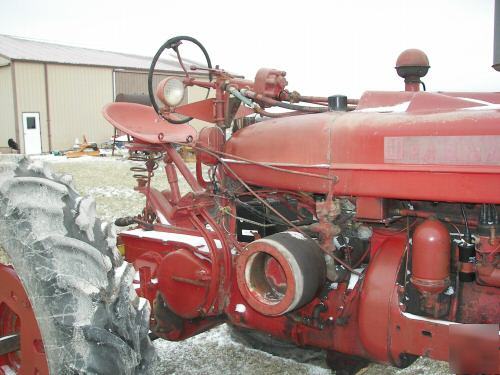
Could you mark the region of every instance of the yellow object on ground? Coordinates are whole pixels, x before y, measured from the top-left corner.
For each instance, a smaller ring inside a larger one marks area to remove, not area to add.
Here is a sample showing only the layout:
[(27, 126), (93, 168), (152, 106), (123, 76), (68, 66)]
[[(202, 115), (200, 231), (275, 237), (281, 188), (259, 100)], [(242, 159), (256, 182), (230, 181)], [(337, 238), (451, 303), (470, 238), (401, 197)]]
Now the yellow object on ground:
[(117, 245), (117, 248), (119, 252), (122, 256), (125, 256), (125, 245), (123, 244), (119, 244), (121, 245)]
[(96, 143), (89, 143), (85, 141), (83, 142), (85, 143), (80, 144), (78, 149), (65, 152), (65, 156), (68, 158), (75, 158), (83, 156), (100, 156), (101, 154), (99, 149)]
[(188, 162), (192, 162), (196, 161), (196, 155), (194, 151), (191, 147), (187, 146), (181, 146), (179, 153), (184, 161)]

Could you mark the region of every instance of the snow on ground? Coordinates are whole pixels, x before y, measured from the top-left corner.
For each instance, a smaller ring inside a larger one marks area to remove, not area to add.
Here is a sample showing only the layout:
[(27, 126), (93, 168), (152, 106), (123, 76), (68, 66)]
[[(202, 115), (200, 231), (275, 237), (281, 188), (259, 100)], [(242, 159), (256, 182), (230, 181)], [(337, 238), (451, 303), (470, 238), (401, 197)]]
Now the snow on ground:
[(210, 374), (255, 374), (278, 375), (284, 374), (295, 375), (307, 374), (312, 375), (333, 374), (330, 370), (316, 365), (297, 362), (291, 359), (277, 357), (255, 349), (251, 349), (233, 340), (230, 336), (226, 325), (222, 325), (209, 331), (180, 342), (171, 342), (163, 340), (156, 340), (155, 345), (162, 362), (157, 368), (157, 374), (181, 374), (185, 375)]
[(0, 264), (11, 264), (11, 263), (8, 257), (4, 251), (0, 247)]
[[(297, 349), (296, 353), (292, 352), (288, 358), (277, 357), (261, 351), (249, 348), (230, 337), (227, 325), (222, 325), (207, 332), (181, 342), (170, 342), (159, 339), (154, 342), (159, 354), (160, 359), (155, 375), (174, 374), (253, 374), (257, 375), (290, 374), (309, 374), (314, 375), (333, 374), (320, 359), (305, 355), (303, 350)], [(110, 222), (118, 217), (135, 215), (143, 209), (144, 197), (133, 189), (135, 181), (129, 168), (137, 163), (129, 161), (122, 157), (85, 157), (74, 159), (68, 159), (63, 156), (48, 156), (37, 157), (49, 164), (55, 172), (72, 174), (75, 185), (80, 194), (93, 196), (97, 204), (97, 214)], [(420, 358), (411, 366), (403, 370), (388, 366), (373, 364), (358, 373), (367, 375), (390, 374), (408, 375), (413, 374), (449, 374), (449, 369), (446, 363)], [(161, 189), (167, 186), (166, 178), (160, 166), (153, 179), (153, 184)], [(187, 192), (187, 184), (179, 176), (182, 191)], [(300, 361), (309, 358), (305, 364)], [(194, 164), (190, 164), (190, 168), (194, 170)]]

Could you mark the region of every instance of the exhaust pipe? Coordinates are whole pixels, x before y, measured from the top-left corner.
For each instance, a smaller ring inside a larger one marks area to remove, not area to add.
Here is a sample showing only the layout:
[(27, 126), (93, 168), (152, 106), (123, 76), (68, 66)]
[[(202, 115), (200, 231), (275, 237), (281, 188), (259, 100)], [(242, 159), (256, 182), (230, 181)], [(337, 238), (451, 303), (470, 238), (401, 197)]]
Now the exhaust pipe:
[(500, 0), (496, 0), (495, 3), (495, 7), (494, 14), (495, 12), (494, 27), (494, 51), (493, 66), (492, 66), (495, 70), (500, 71)]

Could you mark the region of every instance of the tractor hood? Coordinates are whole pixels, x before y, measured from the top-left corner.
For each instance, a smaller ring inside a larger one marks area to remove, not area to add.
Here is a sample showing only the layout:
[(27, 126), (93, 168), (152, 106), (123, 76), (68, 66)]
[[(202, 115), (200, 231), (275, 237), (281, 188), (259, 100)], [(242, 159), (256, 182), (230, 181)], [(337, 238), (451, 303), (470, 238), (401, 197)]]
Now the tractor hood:
[[(284, 189), (298, 189), (309, 192), (326, 193), (332, 189), (338, 195), (377, 196), (392, 198), (432, 200), (500, 203), (500, 195), (490, 187), (500, 186), (500, 93), (487, 93), (367, 92), (362, 97), (356, 110), (351, 112), (333, 112), (289, 117), (264, 121), (238, 131), (225, 145), (225, 152), (235, 157), (227, 157), (226, 164), (248, 184)], [(313, 178), (271, 169), (240, 160), (240, 158), (267, 164), (291, 171), (307, 172), (336, 178), (336, 182), (322, 178)], [(492, 183), (479, 186), (475, 182), (476, 174), (481, 174)], [(428, 181), (423, 187), (421, 181)]]

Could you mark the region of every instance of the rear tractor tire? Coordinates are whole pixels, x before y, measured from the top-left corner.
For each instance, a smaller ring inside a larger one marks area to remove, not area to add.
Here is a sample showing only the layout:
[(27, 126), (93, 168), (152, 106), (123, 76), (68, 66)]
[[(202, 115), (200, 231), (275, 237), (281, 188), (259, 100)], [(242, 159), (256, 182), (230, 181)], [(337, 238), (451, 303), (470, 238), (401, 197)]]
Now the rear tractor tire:
[[(73, 187), (70, 176), (53, 174), (40, 163), (33, 162), (21, 156), (0, 156), (0, 247), (6, 252), (10, 267), (0, 265), (0, 280), (9, 280), (10, 293), (0, 293), (0, 341), (11, 334), (17, 334), (20, 342), (15, 353), (0, 352), (0, 373), (37, 374), (43, 375), (47, 370), (51, 374), (135, 374), (150, 373), (156, 359), (154, 348), (148, 336), (150, 311), (147, 301), (137, 297), (132, 283), (135, 271), (131, 265), (123, 261), (116, 248), (113, 227), (95, 218), (95, 202), (90, 197), (80, 197)], [(27, 296), (23, 306), (30, 312), (17, 314), (15, 301), (22, 300), (22, 292), (16, 293), (12, 269), (15, 270)], [(32, 369), (35, 355), (44, 359), (37, 368)], [(29, 313), (36, 319), (32, 331), (26, 329), (31, 323)]]

